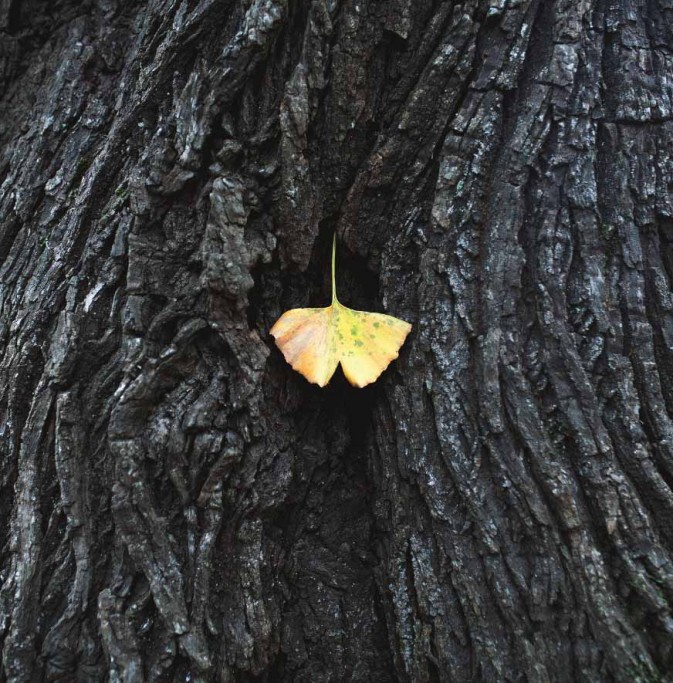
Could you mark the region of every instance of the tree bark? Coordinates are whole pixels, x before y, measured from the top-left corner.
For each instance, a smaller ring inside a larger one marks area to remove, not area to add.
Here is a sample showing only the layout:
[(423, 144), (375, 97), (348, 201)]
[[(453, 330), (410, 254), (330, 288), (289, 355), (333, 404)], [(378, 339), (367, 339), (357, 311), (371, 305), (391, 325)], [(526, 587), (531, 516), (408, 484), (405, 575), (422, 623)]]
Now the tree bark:
[[(145, 2), (0, 0), (0, 681), (217, 681), (428, 681), (634, 682), (673, 681), (673, 6), (670, 0), (149, 0)], [(339, 374), (321, 391), (287, 366), (267, 331), (285, 309), (329, 303), (329, 248), (337, 232), (339, 292), (346, 306), (392, 314), (414, 324), (400, 357), (375, 385), (358, 391)]]

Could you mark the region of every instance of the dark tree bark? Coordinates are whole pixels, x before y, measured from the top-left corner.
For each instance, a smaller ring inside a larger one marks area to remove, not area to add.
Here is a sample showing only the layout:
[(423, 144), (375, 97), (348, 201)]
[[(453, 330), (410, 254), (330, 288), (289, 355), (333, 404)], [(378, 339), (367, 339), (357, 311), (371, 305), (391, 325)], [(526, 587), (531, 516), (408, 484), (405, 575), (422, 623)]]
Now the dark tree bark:
[[(670, 0), (176, 0), (0, 0), (0, 633), (2, 681), (307, 681), (670, 681), (673, 665), (673, 4)], [(328, 248), (338, 234), (339, 287), (345, 305), (401, 316), (415, 326), (399, 358), (375, 385), (358, 391), (338, 376), (321, 391), (287, 366), (267, 331), (287, 308), (329, 303)]]

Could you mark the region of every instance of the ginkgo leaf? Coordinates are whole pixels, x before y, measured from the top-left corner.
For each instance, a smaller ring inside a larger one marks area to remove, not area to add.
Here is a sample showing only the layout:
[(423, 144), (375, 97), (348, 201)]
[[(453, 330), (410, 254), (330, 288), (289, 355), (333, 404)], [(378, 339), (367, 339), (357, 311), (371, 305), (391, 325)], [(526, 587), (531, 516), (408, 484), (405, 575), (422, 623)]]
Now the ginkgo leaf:
[(409, 323), (385, 314), (353, 310), (341, 304), (337, 299), (335, 283), (335, 237), (332, 250), (332, 304), (324, 308), (306, 308), (289, 310), (280, 317), (270, 331), (288, 363), (308, 380), (322, 387), (328, 383), (340, 362), (347, 380), (354, 386), (363, 387), (377, 379), (393, 359), (398, 357), (399, 349), (412, 328)]

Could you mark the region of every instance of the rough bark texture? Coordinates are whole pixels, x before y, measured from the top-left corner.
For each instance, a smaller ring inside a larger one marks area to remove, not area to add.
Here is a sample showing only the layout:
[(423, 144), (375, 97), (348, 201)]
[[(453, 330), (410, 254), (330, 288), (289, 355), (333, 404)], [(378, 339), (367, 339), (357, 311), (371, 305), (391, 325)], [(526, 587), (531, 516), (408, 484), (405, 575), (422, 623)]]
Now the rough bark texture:
[[(668, 681), (673, 667), (673, 6), (671, 0), (233, 0), (0, 0), (0, 680), (22, 681), (378, 681)], [(347, 306), (388, 312), (415, 325), (399, 359), (374, 387), (353, 390), (339, 375), (324, 391), (308, 384), (283, 361), (267, 332), (283, 309), (328, 303), (328, 248), (335, 229), (339, 237), (340, 291)]]

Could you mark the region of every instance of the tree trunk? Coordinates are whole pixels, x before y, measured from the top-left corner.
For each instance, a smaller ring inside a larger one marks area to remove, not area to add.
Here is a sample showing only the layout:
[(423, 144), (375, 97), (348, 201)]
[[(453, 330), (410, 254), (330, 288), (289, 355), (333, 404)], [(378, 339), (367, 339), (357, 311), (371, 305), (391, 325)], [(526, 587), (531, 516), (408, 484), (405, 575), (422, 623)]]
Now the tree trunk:
[[(213, 682), (427, 681), (636, 682), (673, 680), (673, 9), (672, 0), (150, 0), (146, 2), (0, 0), (0, 681), (190, 681)], [(339, 373), (324, 390), (309, 384), (286, 364), (267, 331), (283, 310), (329, 303), (329, 250), (336, 231), (339, 291), (346, 306), (392, 314), (414, 324), (400, 357), (374, 386), (355, 390)]]

